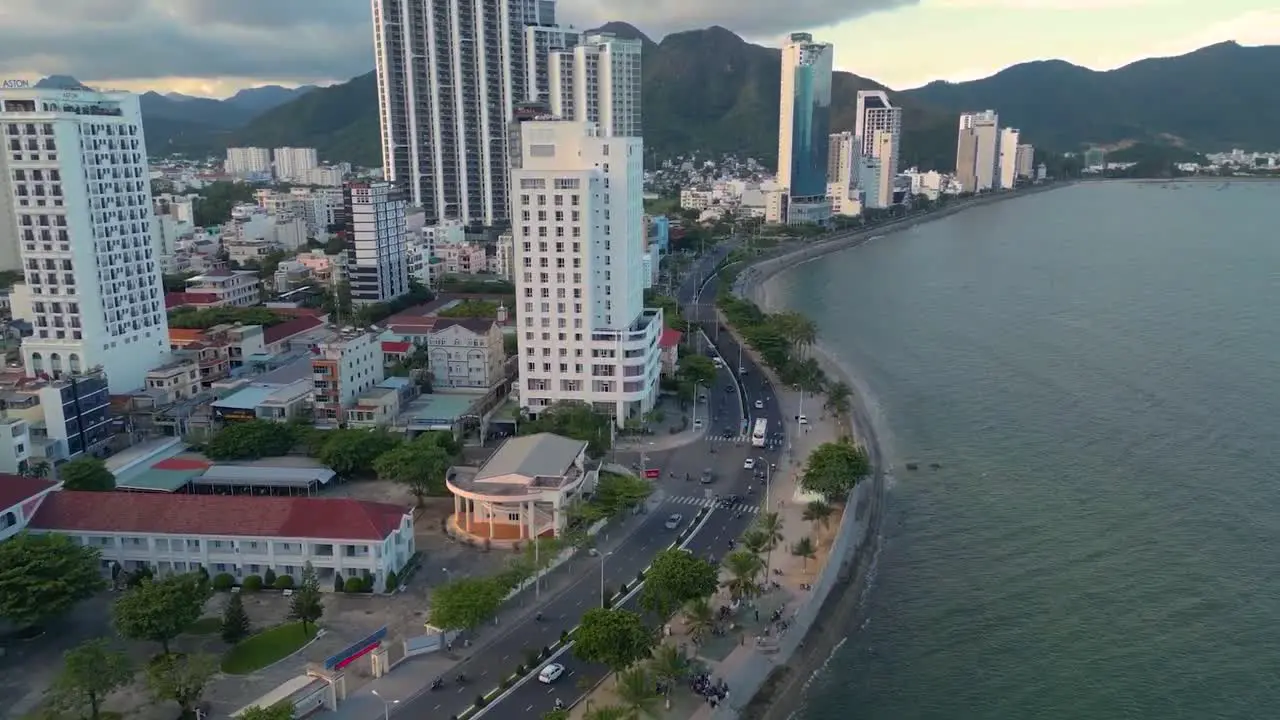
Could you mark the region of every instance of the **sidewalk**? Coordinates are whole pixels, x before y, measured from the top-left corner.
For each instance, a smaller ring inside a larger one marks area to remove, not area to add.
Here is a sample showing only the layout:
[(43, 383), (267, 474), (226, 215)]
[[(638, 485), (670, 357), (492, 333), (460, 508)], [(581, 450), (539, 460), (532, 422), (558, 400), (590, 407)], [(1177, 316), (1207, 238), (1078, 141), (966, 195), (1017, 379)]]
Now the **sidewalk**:
[[(430, 680), (451, 674), (453, 668), (480, 655), (496, 641), (518, 632), (540, 608), (583, 579), (585, 557), (575, 557), (544, 575), (540, 599), (535, 602), (532, 588), (525, 590), (507, 602), (500, 610), (498, 628), (488, 624), (469, 649), (457, 644), (454, 651), (438, 652), (401, 661), (386, 675), (380, 678), (359, 677), (348, 671), (348, 697), (336, 710), (325, 713), (322, 717), (338, 720), (377, 720), (384, 717), (386, 708), (383, 699), (402, 704), (427, 692)], [(643, 525), (646, 515), (630, 515), (621, 528), (605, 528), (598, 537), (601, 555), (609, 554), (625, 543)], [(653, 508), (665, 501), (665, 492), (659, 489), (645, 502)], [(478, 685), (466, 687), (465, 691), (474, 694), (491, 689)], [(442, 692), (463, 692), (460, 688), (450, 687)]]

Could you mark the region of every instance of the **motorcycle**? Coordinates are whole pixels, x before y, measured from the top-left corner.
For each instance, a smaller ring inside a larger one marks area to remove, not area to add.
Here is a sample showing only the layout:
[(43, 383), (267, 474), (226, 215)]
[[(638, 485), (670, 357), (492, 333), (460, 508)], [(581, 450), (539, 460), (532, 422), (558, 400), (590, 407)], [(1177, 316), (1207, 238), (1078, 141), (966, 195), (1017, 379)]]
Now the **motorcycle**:
[(433, 691), (437, 690), (443, 687), (444, 683), (441, 678), (436, 678), (431, 684), (430, 689)]

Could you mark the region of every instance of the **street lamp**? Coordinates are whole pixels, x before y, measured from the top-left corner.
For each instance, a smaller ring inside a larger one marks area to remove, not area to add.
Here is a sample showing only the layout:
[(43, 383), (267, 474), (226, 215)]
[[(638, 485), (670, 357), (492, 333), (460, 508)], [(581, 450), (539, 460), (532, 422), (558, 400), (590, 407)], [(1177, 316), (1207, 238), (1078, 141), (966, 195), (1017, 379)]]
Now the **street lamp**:
[(399, 704), (400, 700), (389, 700), (382, 697), (377, 690), (373, 690), (372, 694), (384, 703), (384, 720), (389, 720), (389, 715), (390, 707)]
[(605, 586), (605, 562), (607, 558), (613, 554), (613, 552), (609, 552), (602, 554), (601, 559), (600, 589), (601, 595), (601, 606), (602, 608), (606, 607)]

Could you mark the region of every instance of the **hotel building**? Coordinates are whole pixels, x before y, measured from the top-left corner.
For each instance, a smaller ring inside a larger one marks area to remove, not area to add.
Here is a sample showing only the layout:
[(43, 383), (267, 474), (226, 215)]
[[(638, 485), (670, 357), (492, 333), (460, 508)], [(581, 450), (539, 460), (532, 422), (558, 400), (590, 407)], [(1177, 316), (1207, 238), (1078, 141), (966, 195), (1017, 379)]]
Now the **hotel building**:
[(777, 182), (787, 192), (785, 206), (775, 222), (800, 223), (823, 222), (830, 216), (830, 206), (826, 199), (833, 51), (831, 44), (814, 42), (809, 33), (792, 33), (782, 48), (782, 67), (780, 89), (779, 141)]

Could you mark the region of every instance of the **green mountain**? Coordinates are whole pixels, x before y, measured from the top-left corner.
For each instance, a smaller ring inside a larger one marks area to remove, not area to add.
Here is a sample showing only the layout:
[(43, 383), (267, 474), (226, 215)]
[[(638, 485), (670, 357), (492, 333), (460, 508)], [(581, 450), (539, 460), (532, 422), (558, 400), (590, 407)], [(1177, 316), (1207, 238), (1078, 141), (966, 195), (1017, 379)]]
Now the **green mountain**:
[[(1228, 42), (1178, 57), (1144, 60), (1113, 71), (1099, 72), (1058, 61), (1024, 63), (982, 80), (962, 83), (935, 83), (908, 91), (893, 91), (872, 80), (845, 72), (834, 73), (832, 131), (853, 129), (857, 90), (886, 90), (892, 102), (904, 108), (903, 165), (949, 170), (954, 166), (956, 114), (966, 110), (997, 108), (1003, 124), (1021, 128), (1028, 143), (1065, 152), (1085, 145), (1164, 144), (1209, 151), (1235, 146), (1260, 149), (1280, 148), (1280, 94), (1274, 93), (1274, 78), (1280, 77), (1280, 47), (1247, 48)], [(656, 43), (629, 24), (614, 22), (599, 29), (643, 42), (643, 98), (646, 146), (652, 156), (663, 157), (693, 151), (741, 153), (771, 163), (776, 155), (780, 51), (752, 44), (720, 26), (673, 34)], [(147, 117), (148, 146), (154, 151), (215, 152), (234, 145), (317, 147), (323, 159), (375, 166), (381, 163), (375, 75), (371, 72), (340, 85), (312, 90), (235, 126), (201, 130), (183, 118), (166, 118), (158, 127)]]

